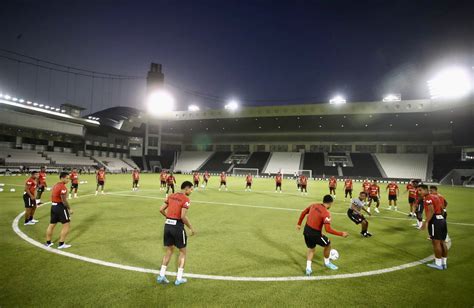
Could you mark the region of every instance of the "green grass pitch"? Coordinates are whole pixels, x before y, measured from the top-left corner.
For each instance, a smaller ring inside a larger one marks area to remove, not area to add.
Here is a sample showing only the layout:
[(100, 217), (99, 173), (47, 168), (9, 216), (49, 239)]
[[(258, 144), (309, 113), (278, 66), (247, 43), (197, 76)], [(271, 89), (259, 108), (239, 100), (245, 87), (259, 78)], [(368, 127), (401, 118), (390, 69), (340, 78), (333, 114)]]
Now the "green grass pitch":
[[(0, 307), (53, 306), (258, 306), (441, 306), (472, 307), (474, 303), (474, 189), (443, 186), (439, 189), (449, 202), (448, 230), (452, 240), (447, 271), (437, 271), (421, 265), (388, 273), (363, 277), (327, 280), (260, 282), (211, 280), (190, 278), (187, 284), (177, 287), (173, 285), (157, 285), (153, 274), (107, 267), (70, 258), (43, 250), (20, 238), (12, 229), (12, 221), (23, 209), (21, 194), (25, 176), (0, 177), (4, 190), (0, 195)], [(213, 176), (207, 190), (200, 189), (192, 194), (189, 217), (198, 234), (189, 238), (186, 273), (240, 277), (283, 277), (304, 275), (306, 249), (302, 234), (295, 227), (301, 210), (313, 202), (319, 202), (328, 191), (326, 182), (309, 181), (309, 196), (300, 196), (292, 179), (283, 182), (284, 194), (274, 193), (274, 179), (254, 179), (253, 192), (244, 192), (244, 177), (228, 177), (229, 191), (217, 191), (218, 177)], [(93, 196), (95, 189), (94, 177), (83, 175), (80, 179), (89, 183), (80, 185), (79, 198), (71, 200), (73, 210), (72, 229), (67, 242), (74, 245), (66, 252), (119, 264), (159, 270), (163, 253), (162, 234), (164, 220), (158, 211), (165, 194), (159, 191), (159, 174), (142, 174), (139, 192), (131, 192), (131, 175), (108, 175), (105, 195)], [(344, 238), (328, 235), (340, 255), (337, 272), (323, 267), (321, 248), (317, 248), (313, 269), (315, 276), (356, 273), (388, 268), (420, 260), (433, 253), (425, 231), (414, 230), (412, 220), (406, 217), (407, 197), (403, 193), (399, 199), (399, 213), (387, 210), (387, 198), (382, 184), (382, 212), (369, 218), (369, 230), (375, 235), (371, 238), (361, 238), (360, 227), (352, 223), (345, 214), (349, 203), (343, 201), (342, 183), (339, 183), (337, 199), (331, 210), (334, 229), (350, 232), (350, 237)], [(43, 242), (49, 218), (49, 203), (37, 210), (38, 225), (25, 227), (20, 219), (20, 229), (32, 239)], [(47, 182), (51, 187), (56, 181), (56, 176), (50, 175)], [(176, 271), (176, 258), (168, 266), (169, 271)], [(192, 176), (177, 175), (178, 184)], [(52, 240), (57, 244), (60, 224)], [(355, 191), (359, 191), (360, 183), (355, 183)], [(50, 200), (48, 191), (42, 200)]]

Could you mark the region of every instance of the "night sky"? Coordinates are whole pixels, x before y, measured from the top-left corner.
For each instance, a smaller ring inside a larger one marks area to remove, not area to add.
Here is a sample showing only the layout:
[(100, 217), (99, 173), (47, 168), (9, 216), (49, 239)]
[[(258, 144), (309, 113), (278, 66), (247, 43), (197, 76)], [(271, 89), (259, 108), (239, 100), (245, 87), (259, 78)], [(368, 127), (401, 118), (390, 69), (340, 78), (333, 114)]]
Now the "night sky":
[[(0, 48), (71, 66), (117, 74), (145, 76), (151, 62), (162, 63), (168, 86), (183, 107), (193, 102), (208, 107), (221, 107), (224, 99), (234, 97), (246, 105), (258, 105), (327, 102), (334, 93), (343, 93), (349, 101), (378, 100), (387, 92), (401, 93), (403, 99), (427, 98), (426, 81), (433, 72), (444, 65), (457, 64), (472, 68), (474, 51), (474, 1), (204, 1), (2, 1), (0, 11)], [(145, 84), (144, 79), (116, 81), (57, 72), (0, 58), (0, 92), (7, 92), (57, 106), (65, 101), (96, 110), (119, 105), (142, 108)], [(38, 62), (0, 51), (0, 55), (34, 63)]]

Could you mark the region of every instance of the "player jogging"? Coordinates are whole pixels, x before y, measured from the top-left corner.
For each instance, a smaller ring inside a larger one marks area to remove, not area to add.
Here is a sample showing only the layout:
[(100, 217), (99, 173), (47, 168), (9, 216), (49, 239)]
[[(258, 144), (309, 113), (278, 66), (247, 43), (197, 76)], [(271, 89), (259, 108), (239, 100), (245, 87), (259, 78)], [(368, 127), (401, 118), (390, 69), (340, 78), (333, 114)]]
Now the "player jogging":
[(208, 171), (205, 171), (204, 175), (203, 176), (203, 188), (207, 188), (208, 182), (210, 177), (210, 173), (209, 175)]
[(199, 188), (200, 176), (198, 172), (194, 172), (193, 177), (194, 189), (198, 190), (197, 189)]
[(300, 231), (302, 222), (306, 215), (308, 215), (303, 233), (306, 245), (308, 249), (307, 254), (306, 275), (309, 276), (312, 272), (312, 262), (316, 245), (323, 247), (324, 265), (331, 270), (336, 270), (339, 268), (332, 263), (329, 258), (331, 247), (331, 242), (322, 232), (323, 224), (326, 232), (339, 236), (345, 237), (349, 236), (347, 232), (340, 232), (333, 229), (330, 227), (331, 219), (329, 210), (332, 205), (334, 200), (331, 195), (325, 195), (322, 204), (313, 204), (306, 208), (300, 215), (296, 228)]
[(66, 236), (68, 235), (70, 228), (70, 216), (73, 212), (68, 202), (67, 197), (67, 189), (66, 185), (69, 180), (69, 176), (67, 172), (61, 172), (59, 176), (60, 180), (53, 188), (51, 194), (51, 202), (50, 223), (47, 229), (46, 234), (46, 241), (45, 246), (50, 247), (54, 245), (51, 241), (54, 229), (57, 223), (61, 222), (62, 226), (60, 234), (58, 249), (65, 249), (71, 247), (71, 245), (65, 243)]
[(427, 264), (429, 267), (440, 270), (447, 270), (447, 265), (448, 249), (446, 244), (447, 228), (446, 220), (443, 215), (443, 201), (437, 194), (430, 194), (427, 185), (419, 185), (419, 190), (418, 190), (423, 197), (423, 203), (425, 210), (426, 221), (423, 222), (421, 229), (423, 230), (428, 227), (428, 232), (432, 242), (435, 258), (435, 262)]
[(37, 180), (38, 174), (36, 171), (32, 171), (30, 177), (26, 180), (24, 190), (23, 196), (25, 211), (25, 220), (24, 224), (25, 226), (29, 225), (33, 225), (39, 221), (34, 219), (34, 214), (37, 206), (36, 203), (36, 194)]
[(46, 167), (42, 166), (40, 169), (40, 171), (37, 178), (37, 188), (36, 203), (37, 205), (41, 205), (42, 204), (41, 199), (42, 194), (46, 188), (47, 187), (46, 178)]
[(380, 213), (379, 209), (380, 203), (380, 188), (377, 184), (377, 180), (373, 180), (373, 182), (370, 187), (369, 192), (369, 197), (368, 212), (370, 212), (370, 207), (373, 201), (376, 203), (375, 211), (376, 213)]
[(166, 248), (166, 252), (163, 259), (159, 275), (157, 278), (158, 283), (168, 284), (169, 282), (165, 275), (167, 267), (172, 256), (176, 246), (179, 250), (177, 278), (174, 285), (179, 285), (187, 282), (183, 275), (186, 256), (187, 236), (184, 226), (187, 226), (191, 232), (191, 236), (195, 234), (195, 232), (187, 216), (187, 213), (190, 205), (190, 201), (189, 197), (193, 190), (193, 184), (187, 180), (181, 184), (181, 192), (175, 194), (171, 194), (160, 208), (160, 213), (166, 217), (164, 228), (164, 232), (163, 241)]
[(75, 169), (74, 167), (69, 175), (69, 178), (71, 182), (70, 192), (69, 193), (69, 200), (70, 198), (71, 200), (73, 191), (74, 191), (74, 198), (78, 198), (77, 194), (79, 182), (79, 178), (76, 167)]
[[(437, 186), (432, 185), (432, 186), (429, 187), (430, 191), (430, 194), (437, 195), (440, 199), (443, 206), (443, 215), (446, 220), (447, 220), (447, 211), (446, 209), (448, 205), (448, 203), (446, 199), (443, 195), (439, 194), (438, 191)], [(449, 242), (450, 240), (449, 234), (447, 234), (446, 237), (446, 242)]]
[(282, 175), (279, 171), (275, 177), (275, 179), (276, 187), (275, 192), (278, 192), (278, 188), (280, 193), (282, 193)]
[(220, 176), (220, 185), (218, 190), (221, 191), (222, 186), (224, 186), (226, 191), (228, 190), (227, 188), (227, 184), (226, 180), (227, 176), (225, 172), (222, 172)]
[(363, 190), (366, 194), (367, 198), (369, 196), (371, 183), (370, 183), (368, 179), (364, 180), (364, 181), (362, 185)]
[(167, 180), (166, 182), (167, 176), (167, 174), (163, 169), (160, 174), (160, 191), (164, 191), (166, 189), (167, 185)]
[(420, 186), (423, 184), (420, 184), (416, 186), (417, 191), (416, 192), (416, 198), (415, 196), (416, 201), (415, 212), (415, 216), (417, 220), (415, 224), (412, 225), (421, 230), (423, 222), (424, 202), (424, 196), (421, 191), (421, 190)]
[(345, 194), (344, 201), (346, 201), (348, 194), (351, 200), (352, 199), (353, 183), (352, 179), (346, 179), (344, 182), (344, 188)]
[(386, 191), (388, 191), (389, 209), (392, 210), (392, 201), (394, 206), (393, 210), (394, 209), (395, 211), (399, 210), (397, 208), (397, 198), (399, 194), (399, 189), (398, 185), (394, 182), (393, 181), (389, 183), (386, 188)]
[(96, 175), (96, 182), (97, 182), (95, 195), (97, 196), (99, 191), (99, 187), (101, 187), (101, 194), (105, 194), (104, 190), (106, 175), (105, 171), (103, 167), (101, 167), (98, 171)]
[(301, 192), (302, 195), (307, 195), (307, 185), (308, 179), (304, 174), (300, 175), (299, 180)]
[(336, 198), (336, 193), (337, 183), (337, 179), (333, 176), (331, 176), (329, 180), (329, 193), (335, 200)]
[(301, 179), (301, 175), (299, 176), (295, 173), (297, 187), (297, 191), (300, 191), (301, 187), (301, 183), (300, 181)]
[(410, 181), (406, 186), (406, 190), (405, 193), (409, 192), (408, 193), (408, 201), (410, 209), (410, 211), (408, 215), (410, 217), (416, 217), (415, 213), (417, 205), (417, 189), (415, 183), (414, 185), (414, 181)]
[(132, 170), (132, 191), (138, 191), (139, 184), (140, 174), (139, 170), (137, 168), (134, 168), (133, 172)]
[(370, 217), (371, 214), (365, 207), (366, 204), (365, 201), (367, 197), (365, 192), (360, 192), (358, 198), (351, 199), (351, 204), (347, 212), (348, 217), (353, 221), (356, 225), (361, 224), (361, 235), (364, 237), (369, 237), (373, 235), (368, 232), (368, 224), (369, 224), (367, 220), (364, 216), (361, 211), (364, 210)]
[(173, 194), (175, 193), (175, 189), (174, 185), (176, 184), (176, 180), (172, 172), (167, 176), (166, 182), (167, 180), (167, 183), (166, 198), (168, 195), (171, 188)]
[(245, 191), (251, 191), (253, 179), (251, 174), (249, 174), (251, 173), (247, 174), (246, 179), (246, 184)]

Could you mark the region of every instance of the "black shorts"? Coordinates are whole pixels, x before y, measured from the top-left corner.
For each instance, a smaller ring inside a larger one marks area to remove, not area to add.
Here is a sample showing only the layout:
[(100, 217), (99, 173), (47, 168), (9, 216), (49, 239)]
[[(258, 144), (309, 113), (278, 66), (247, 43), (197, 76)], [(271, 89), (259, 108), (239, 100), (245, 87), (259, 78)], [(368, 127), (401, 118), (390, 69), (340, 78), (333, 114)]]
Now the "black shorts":
[(183, 222), (181, 220), (167, 219), (165, 223), (163, 240), (164, 246), (174, 246), (179, 249), (187, 247), (187, 235), (184, 226)]
[(345, 192), (345, 194), (352, 194), (352, 191), (354, 190), (350, 189), (346, 189)]
[(329, 187), (330, 192), (335, 192), (336, 190), (336, 188), (334, 187)]
[(276, 187), (280, 187), (281, 189), (282, 183), (276, 183)]
[(307, 189), (307, 185), (302, 185), (301, 183), (300, 187), (301, 189), (305, 189), (306, 190)]
[(161, 180), (160, 182), (162, 186), (166, 185), (166, 181)]
[(246, 185), (246, 187), (250, 187), (251, 189), (252, 183), (247, 182)]
[(365, 219), (363, 215), (359, 213), (354, 212), (352, 209), (348, 209), (347, 214), (350, 219), (356, 224), (358, 224), (362, 223)]
[(174, 190), (174, 184), (167, 184), (168, 188), (170, 188)]
[(423, 201), (419, 201), (417, 204), (417, 206), (415, 212), (418, 213), (422, 214), (424, 210)]
[(34, 208), (32, 207), (36, 206), (36, 200), (31, 198), (30, 197), (26, 192), (23, 195), (24, 204), (25, 208)]
[(70, 221), (70, 215), (67, 208), (61, 203), (52, 203), (51, 210), (50, 220), (50, 224), (58, 224), (56, 223), (60, 222), (63, 224), (71, 222)]
[(436, 240), (446, 240), (446, 238), (448, 233), (446, 220), (444, 219), (443, 215), (436, 215), (435, 214), (428, 224), (428, 232), (431, 239)]
[(78, 189), (78, 185), (80, 184), (76, 183), (77, 184), (72, 183), (71, 185), (71, 189)]
[(319, 231), (312, 228), (307, 225), (305, 225), (304, 231), (303, 233), (306, 245), (308, 248), (313, 249), (317, 245), (324, 247), (328, 246), (330, 244), (330, 240), (324, 235)]
[(103, 181), (99, 181), (98, 180), (97, 185), (102, 186), (106, 185), (105, 184), (105, 182)]
[(197, 186), (199, 185), (199, 181), (194, 181), (194, 185)]
[(409, 197), (408, 199), (408, 203), (411, 204), (415, 203), (415, 198)]
[(397, 201), (397, 195), (388, 195), (388, 200), (391, 201)]
[(378, 196), (371, 196), (370, 195), (369, 200), (376, 202), (379, 202), (379, 200)]
[(139, 183), (139, 180), (133, 180), (133, 184), (136, 185)]
[(42, 185), (38, 185), (37, 190), (37, 192), (43, 193), (45, 189), (45, 186)]
[(204, 179), (204, 182), (207, 183), (208, 183), (208, 179)]
[(223, 185), (226, 186), (226, 181), (221, 181), (220, 184), (221, 187)]

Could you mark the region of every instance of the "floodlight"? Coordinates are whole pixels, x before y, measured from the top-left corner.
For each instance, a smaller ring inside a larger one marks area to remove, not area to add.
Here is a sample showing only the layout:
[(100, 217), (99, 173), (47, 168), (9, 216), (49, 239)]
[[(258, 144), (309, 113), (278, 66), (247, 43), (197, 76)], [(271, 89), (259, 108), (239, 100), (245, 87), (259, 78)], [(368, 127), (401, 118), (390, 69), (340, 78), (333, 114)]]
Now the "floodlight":
[(14, 97), (13, 96), (12, 101), (16, 102), (17, 100), (18, 102), (18, 98)]
[(189, 105), (188, 107), (188, 111), (195, 112), (200, 110), (200, 107), (196, 105)]
[(49, 105), (45, 105), (45, 109), (50, 109), (50, 106)]
[(472, 78), (467, 70), (460, 67), (452, 67), (441, 71), (435, 75), (432, 79), (427, 82), (429, 88), (430, 94), (432, 99), (442, 98), (449, 99), (454, 99), (463, 97), (471, 92), (472, 88)]
[(342, 96), (340, 95), (336, 95), (336, 96), (329, 100), (330, 104), (344, 104), (346, 103), (346, 99)]
[(65, 113), (67, 111), (65, 110), (61, 110), (61, 113)]
[(56, 112), (60, 112), (60, 108), (56, 108), (55, 110)]
[(3, 96), (3, 93), (0, 93), (0, 98), (3, 98), (4, 94)]
[(3, 97), (7, 100), (10, 100), (11, 98), (11, 96), (7, 94)]
[(147, 109), (150, 113), (156, 116), (160, 115), (164, 113), (173, 111), (175, 107), (175, 99), (171, 94), (166, 91), (162, 90), (158, 90), (150, 94), (149, 95), (146, 101)]
[(34, 102), (36, 103), (33, 103), (33, 107), (34, 105), (35, 107), (38, 106), (38, 103)]
[(23, 99), (19, 99), (20, 104), (21, 103), (24, 103), (26, 101)]
[(30, 105), (33, 103), (30, 101), (26, 101), (27, 104)]
[(383, 98), (383, 102), (396, 102), (401, 101), (401, 95), (399, 94), (388, 94)]
[(229, 103), (225, 105), (225, 109), (230, 111), (234, 111), (238, 109), (239, 107), (239, 105), (237, 101), (236, 100), (233, 100), (229, 101)]
[(43, 108), (44, 106), (44, 104), (39, 104), (39, 107)]

